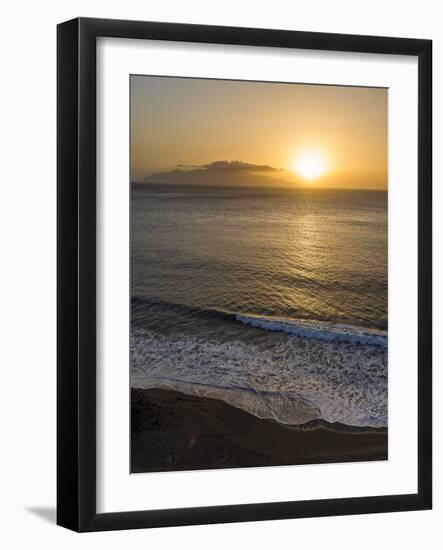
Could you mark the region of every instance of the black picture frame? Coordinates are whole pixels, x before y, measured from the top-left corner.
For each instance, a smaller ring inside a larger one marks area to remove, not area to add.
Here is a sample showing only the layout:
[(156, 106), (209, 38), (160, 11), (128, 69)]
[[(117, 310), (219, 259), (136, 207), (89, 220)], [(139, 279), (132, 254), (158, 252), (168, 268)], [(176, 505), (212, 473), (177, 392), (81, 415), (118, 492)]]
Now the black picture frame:
[[(58, 120), (57, 125), (58, 234), (57, 249), (58, 288), (57, 359), (57, 524), (79, 532), (123, 529), (359, 514), (430, 509), (432, 505), (432, 294), (432, 119), (432, 44), (429, 40), (332, 34), (168, 23), (79, 18), (58, 24), (57, 35), (58, 60), (57, 99)], [(111, 513), (96, 513), (96, 200), (96, 41), (97, 37), (107, 37), (288, 48), (417, 56), (418, 60), (418, 355), (418, 490), (416, 494), (269, 503)]]

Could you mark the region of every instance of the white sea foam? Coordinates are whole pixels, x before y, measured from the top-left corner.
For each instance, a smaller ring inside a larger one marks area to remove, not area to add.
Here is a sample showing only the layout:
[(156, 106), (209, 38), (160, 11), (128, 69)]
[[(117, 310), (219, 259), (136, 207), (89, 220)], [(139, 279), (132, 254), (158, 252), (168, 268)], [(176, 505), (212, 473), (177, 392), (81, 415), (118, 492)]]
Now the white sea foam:
[(133, 329), (131, 336), (131, 387), (151, 388), (155, 387), (176, 389), (185, 393), (217, 398), (262, 418), (270, 418), (286, 424), (301, 424), (317, 418), (349, 425), (381, 427), (387, 425), (387, 350), (375, 345), (363, 345), (361, 340), (350, 340), (343, 346), (343, 339), (308, 338), (292, 333), (279, 337), (273, 336), (256, 344), (239, 340), (222, 341), (205, 339), (197, 336), (173, 335), (167, 336), (141, 329)]
[[(196, 382), (190, 383), (184, 380), (156, 377), (151, 379), (135, 375), (132, 379), (132, 387), (157, 387), (179, 391), (186, 394), (212, 398), (221, 400), (233, 406), (244, 410), (260, 418), (272, 419), (282, 423), (293, 425), (302, 424), (320, 418), (320, 411), (301, 396), (287, 394), (283, 392), (259, 391), (252, 388), (220, 386)], [(149, 385), (146, 384), (149, 379)]]
[(241, 322), (262, 329), (273, 331), (279, 331), (295, 335), (301, 337), (330, 342), (335, 341), (374, 346), (385, 348), (387, 347), (387, 336), (385, 332), (373, 329), (369, 329), (342, 324), (305, 320), (291, 320), (282, 318), (257, 316), (241, 314), (236, 314), (236, 319)]

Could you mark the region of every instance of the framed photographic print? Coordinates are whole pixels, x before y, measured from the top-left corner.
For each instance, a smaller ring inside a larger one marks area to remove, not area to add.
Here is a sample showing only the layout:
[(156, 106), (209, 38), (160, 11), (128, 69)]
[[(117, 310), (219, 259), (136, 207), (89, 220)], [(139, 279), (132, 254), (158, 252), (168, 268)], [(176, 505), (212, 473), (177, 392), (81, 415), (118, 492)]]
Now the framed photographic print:
[(431, 283), (432, 43), (425, 40), (81, 18), (58, 25), (58, 524), (77, 531), (89, 531), (430, 509), (432, 500)]

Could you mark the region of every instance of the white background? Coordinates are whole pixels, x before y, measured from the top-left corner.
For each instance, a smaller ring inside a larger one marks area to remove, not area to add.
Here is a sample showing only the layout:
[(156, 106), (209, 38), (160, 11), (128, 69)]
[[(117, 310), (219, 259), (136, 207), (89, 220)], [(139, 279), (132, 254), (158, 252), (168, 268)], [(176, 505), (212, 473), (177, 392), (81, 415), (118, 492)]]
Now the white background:
[[(59, 3), (45, 1), (16, 3), (3, 10), (2, 41), (1, 131), (2, 141), (0, 228), (2, 258), (0, 301), (1, 366), (2, 382), (0, 386), (1, 428), (0, 481), (1, 523), (0, 540), (6, 548), (42, 547), (49, 548), (96, 548), (99, 543), (110, 549), (140, 545), (153, 548), (240, 548), (244, 545), (262, 548), (279, 545), (359, 549), (388, 548), (392, 545), (404, 549), (423, 547), (434, 549), (441, 547), (442, 501), (441, 475), (435, 470), (435, 507), (434, 511), (214, 526), (174, 528), (158, 530), (78, 535), (54, 526), (55, 481), (55, 23), (78, 15), (87, 16), (281, 28), (302, 30), (432, 38), (434, 42), (434, 177), (435, 185), (434, 212), (442, 212), (443, 198), (440, 182), (443, 175), (443, 160), (435, 153), (443, 151), (443, 38), (441, 1), (422, 0), (419, 4), (403, 0), (360, 2), (349, 0), (313, 0), (301, 3), (294, 0), (266, 2), (230, 0), (219, 2), (166, 0), (162, 3), (78, 0)], [(434, 301), (436, 312), (434, 319), (435, 347), (435, 395), (441, 393), (441, 343), (443, 302), (440, 289), (436, 287)], [(435, 402), (435, 463), (442, 463), (440, 419), (443, 413), (442, 404)], [(443, 278), (440, 239), (443, 224), (436, 217), (435, 280)]]

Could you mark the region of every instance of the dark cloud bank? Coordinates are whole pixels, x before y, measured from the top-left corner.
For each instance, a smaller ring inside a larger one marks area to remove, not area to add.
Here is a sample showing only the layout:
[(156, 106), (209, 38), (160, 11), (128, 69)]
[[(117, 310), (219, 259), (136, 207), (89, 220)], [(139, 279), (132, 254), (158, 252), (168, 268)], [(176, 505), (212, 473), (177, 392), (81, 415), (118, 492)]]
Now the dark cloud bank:
[(233, 186), (274, 186), (274, 187), (294, 185), (294, 178), (288, 178), (285, 170), (266, 165), (253, 164), (240, 161), (226, 161), (222, 160), (202, 165), (180, 165), (174, 170), (163, 172), (158, 172), (146, 177), (143, 181), (149, 183), (157, 183), (206, 185)]

